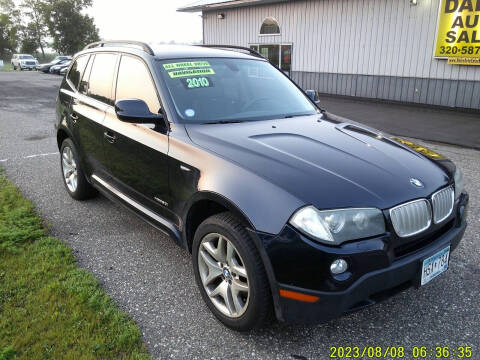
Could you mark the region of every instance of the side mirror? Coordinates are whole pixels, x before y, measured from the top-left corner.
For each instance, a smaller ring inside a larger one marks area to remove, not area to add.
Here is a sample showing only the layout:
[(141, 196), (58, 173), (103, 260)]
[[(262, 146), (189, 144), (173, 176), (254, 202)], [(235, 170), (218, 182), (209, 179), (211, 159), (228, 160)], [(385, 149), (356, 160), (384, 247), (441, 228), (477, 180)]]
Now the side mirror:
[(306, 90), (305, 92), (308, 97), (318, 106), (320, 103), (320, 101), (319, 92), (315, 90)]
[(153, 123), (164, 118), (161, 114), (155, 114), (151, 113), (147, 105), (143, 100), (137, 99), (124, 99), (122, 100), (118, 100), (115, 104), (115, 111), (118, 118), (122, 121), (132, 123)]

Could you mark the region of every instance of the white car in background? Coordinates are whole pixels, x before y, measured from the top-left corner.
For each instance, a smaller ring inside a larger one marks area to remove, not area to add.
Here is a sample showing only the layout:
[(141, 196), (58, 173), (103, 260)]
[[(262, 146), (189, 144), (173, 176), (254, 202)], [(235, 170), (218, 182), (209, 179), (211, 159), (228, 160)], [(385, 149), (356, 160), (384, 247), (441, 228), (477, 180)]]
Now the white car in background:
[(36, 58), (35, 59), (32, 55), (26, 54), (14, 54), (11, 60), (11, 64), (12, 64), (14, 70), (20, 69), (21, 70), (27, 69), (32, 70), (36, 68), (37, 65), (38, 67), (38, 62)]

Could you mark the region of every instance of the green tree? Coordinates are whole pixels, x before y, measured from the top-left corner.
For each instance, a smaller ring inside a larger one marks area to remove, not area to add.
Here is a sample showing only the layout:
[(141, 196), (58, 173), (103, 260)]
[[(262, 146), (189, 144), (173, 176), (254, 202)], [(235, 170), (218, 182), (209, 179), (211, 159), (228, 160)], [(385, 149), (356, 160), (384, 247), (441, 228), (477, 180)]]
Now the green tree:
[[(37, 29), (34, 23), (29, 23), (27, 26), (23, 26), (20, 31), (21, 37), (20, 44), (21, 52), (31, 54), (36, 53), (39, 46), (38, 43)], [(43, 54), (43, 48), (42, 52)]]
[(0, 57), (4, 58), (10, 55), (16, 51), (18, 44), (19, 40), (18, 35), (20, 27), (20, 12), (16, 8), (12, 0), (0, 0)]
[(48, 29), (44, 15), (46, 8), (46, 3), (42, 0), (23, 0), (20, 7), (21, 7), (24, 18), (28, 19), (29, 21), (24, 31), (27, 31), (22, 40), (22, 49), (27, 43), (29, 47), (33, 46), (31, 42), (35, 41), (36, 43), (35, 50), (40, 48), (44, 58), (45, 56), (44, 47), (47, 45), (46, 40), (48, 33)]
[(53, 41), (52, 46), (58, 52), (64, 54), (73, 54), (81, 50), (86, 44), (99, 40), (98, 28), (95, 25), (92, 18), (80, 12), (85, 8), (91, 6), (91, 0), (46, 0), (46, 4), (44, 10), (44, 18), (49, 30), (49, 33)]

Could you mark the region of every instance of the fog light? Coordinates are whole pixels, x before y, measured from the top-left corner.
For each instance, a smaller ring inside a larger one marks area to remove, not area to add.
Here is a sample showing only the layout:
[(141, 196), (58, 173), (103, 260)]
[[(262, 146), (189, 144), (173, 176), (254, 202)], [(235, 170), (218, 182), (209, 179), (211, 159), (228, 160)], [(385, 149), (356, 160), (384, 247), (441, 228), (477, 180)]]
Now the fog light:
[(330, 267), (331, 273), (336, 275), (344, 273), (348, 268), (348, 265), (346, 261), (342, 259), (338, 259), (334, 261), (333, 261)]

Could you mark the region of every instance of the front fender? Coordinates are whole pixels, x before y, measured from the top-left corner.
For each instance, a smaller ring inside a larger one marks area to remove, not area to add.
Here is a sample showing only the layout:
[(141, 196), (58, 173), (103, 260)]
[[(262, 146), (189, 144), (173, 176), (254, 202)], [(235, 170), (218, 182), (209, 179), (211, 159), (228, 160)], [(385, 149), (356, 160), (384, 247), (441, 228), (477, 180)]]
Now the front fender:
[(285, 190), (254, 173), (218, 155), (196, 146), (190, 141), (187, 135), (180, 132), (171, 136), (169, 153), (170, 161), (170, 177), (173, 201), (178, 207), (175, 212), (179, 214), (184, 214), (187, 207), (198, 197), (214, 194), (215, 198), (233, 208), (247, 219), (253, 230), (273, 234), (278, 234), (295, 211), (305, 204), (299, 199)]

